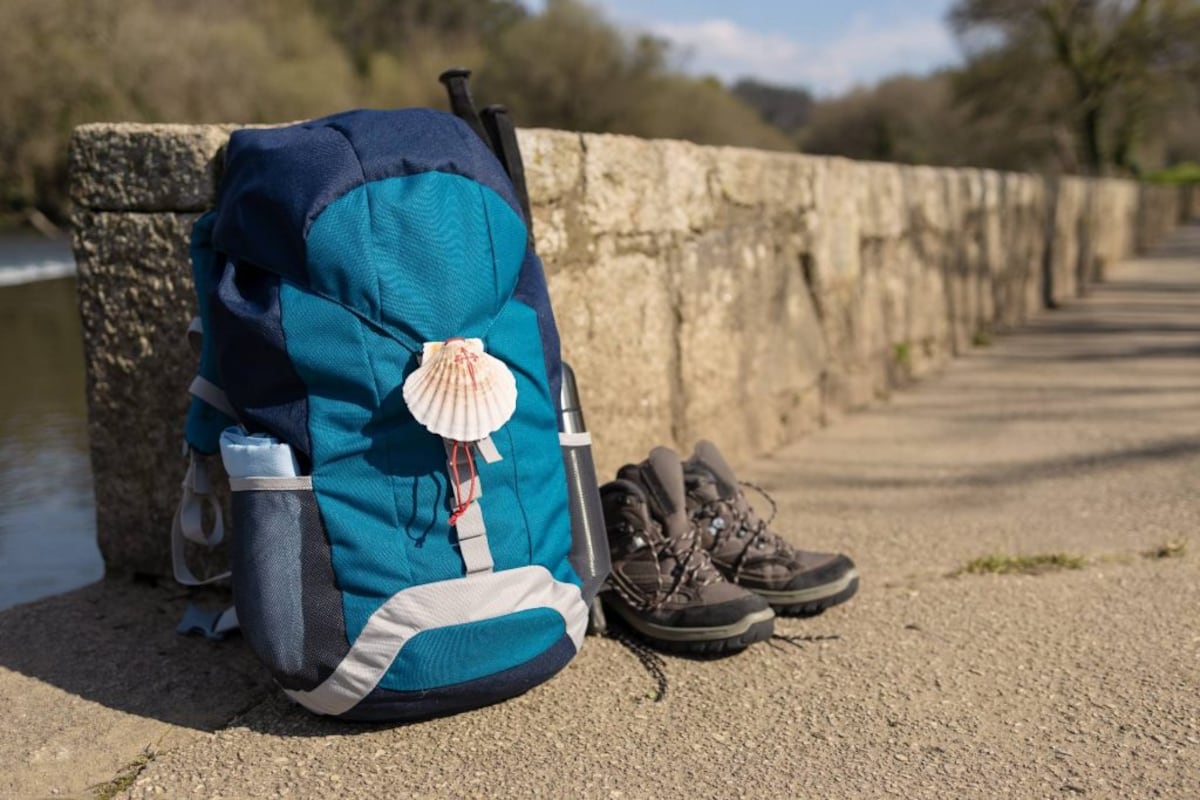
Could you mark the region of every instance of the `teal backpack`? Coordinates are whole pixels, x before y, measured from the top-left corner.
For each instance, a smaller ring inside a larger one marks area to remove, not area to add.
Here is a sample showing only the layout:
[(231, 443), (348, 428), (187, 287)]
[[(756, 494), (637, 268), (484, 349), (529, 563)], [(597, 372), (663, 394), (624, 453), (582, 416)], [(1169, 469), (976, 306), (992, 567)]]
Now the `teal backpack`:
[[(591, 602), (607, 573), (607, 552), (588, 439), (561, 356), (543, 270), (533, 248), (521, 160), (511, 122), (499, 106), (476, 116), (462, 70), (444, 75), (457, 116), (431, 110), (353, 111), (285, 127), (236, 131), (230, 139), (216, 207), (196, 223), (191, 247), (202, 334), (200, 367), (185, 428), (192, 459), (174, 539), (213, 543), (223, 533), (200, 522), (207, 488), (206, 458), (220, 453), (231, 488), (232, 574), (236, 620), (253, 649), (291, 699), (318, 713), (360, 720), (411, 720), (478, 707), (524, 692), (560, 671), (582, 647)], [(195, 583), (177, 545), (176, 572)], [(228, 614), (206, 625), (219, 631), (235, 623)]]

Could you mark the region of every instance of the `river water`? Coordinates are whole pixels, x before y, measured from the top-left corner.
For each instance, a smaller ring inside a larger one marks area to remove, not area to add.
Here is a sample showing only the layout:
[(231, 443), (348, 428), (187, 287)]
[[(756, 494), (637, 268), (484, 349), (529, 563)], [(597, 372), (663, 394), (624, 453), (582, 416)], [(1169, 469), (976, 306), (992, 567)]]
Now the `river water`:
[(100, 578), (104, 571), (95, 539), (94, 505), (87, 441), (85, 386), (80, 326), (75, 295), (74, 263), (67, 242), (24, 237), (0, 237), (0, 609), (75, 588)]

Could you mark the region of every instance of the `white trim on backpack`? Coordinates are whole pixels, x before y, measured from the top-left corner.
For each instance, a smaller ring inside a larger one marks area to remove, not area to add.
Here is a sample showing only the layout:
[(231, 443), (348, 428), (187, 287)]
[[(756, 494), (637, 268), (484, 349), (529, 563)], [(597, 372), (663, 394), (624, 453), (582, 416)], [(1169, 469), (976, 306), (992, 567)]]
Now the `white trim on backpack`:
[(305, 491), (313, 489), (312, 476), (293, 476), (289, 477), (273, 476), (231, 477), (229, 479), (230, 490), (235, 492), (258, 491)]
[(567, 633), (579, 652), (588, 623), (588, 609), (576, 584), (558, 582), (544, 566), (531, 565), (523, 567), (410, 587), (394, 595), (372, 614), (346, 655), (331, 675), (311, 691), (285, 690), (292, 699), (319, 714), (339, 715), (349, 711), (375, 689), (407, 642), (423, 631), (491, 619), (522, 611), (544, 608), (554, 610), (562, 616)]
[(559, 439), (560, 446), (567, 447), (573, 447), (590, 446), (592, 443), (592, 438), (590, 432), (586, 431), (580, 432), (559, 432)]

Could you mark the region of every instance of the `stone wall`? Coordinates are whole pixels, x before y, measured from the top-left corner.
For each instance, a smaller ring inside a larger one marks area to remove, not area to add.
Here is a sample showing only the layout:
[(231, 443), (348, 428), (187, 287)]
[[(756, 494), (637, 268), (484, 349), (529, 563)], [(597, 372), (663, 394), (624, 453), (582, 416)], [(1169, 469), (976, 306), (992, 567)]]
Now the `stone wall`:
[[(1106, 267), (1173, 226), (1182, 212), (1179, 192), (1125, 182), (902, 166), (534, 129), (520, 132), (534, 209), (534, 223), (562, 336), (564, 356), (576, 368), (603, 481), (626, 460), (640, 459), (656, 443), (689, 448), (697, 437), (710, 437), (738, 459), (769, 449), (937, 367), (984, 337), (1019, 324), (1048, 302), (1067, 302), (1104, 275)], [(80, 301), (85, 334), (91, 436), (100, 544), (109, 565), (156, 573), (168, 570), (167, 534), (182, 475), (181, 428), (195, 358), (183, 343), (183, 329), (194, 312), (187, 255), (188, 226), (212, 200), (228, 126), (89, 125), (77, 129), (70, 149)]]

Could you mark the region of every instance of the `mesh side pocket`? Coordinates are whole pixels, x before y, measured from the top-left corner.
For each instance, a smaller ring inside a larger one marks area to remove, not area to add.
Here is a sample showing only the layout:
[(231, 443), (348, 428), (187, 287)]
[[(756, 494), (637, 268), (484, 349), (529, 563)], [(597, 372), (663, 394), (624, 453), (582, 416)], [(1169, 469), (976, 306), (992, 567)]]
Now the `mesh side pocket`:
[[(231, 547), (232, 555), (234, 600), (242, 630), (254, 651), (285, 689), (310, 690), (326, 679), (348, 651), (341, 595), (332, 569), (330, 545), (312, 489), (262, 489), (234, 491), (231, 502), (235, 533)], [(255, 479), (269, 486), (269, 479)]]

